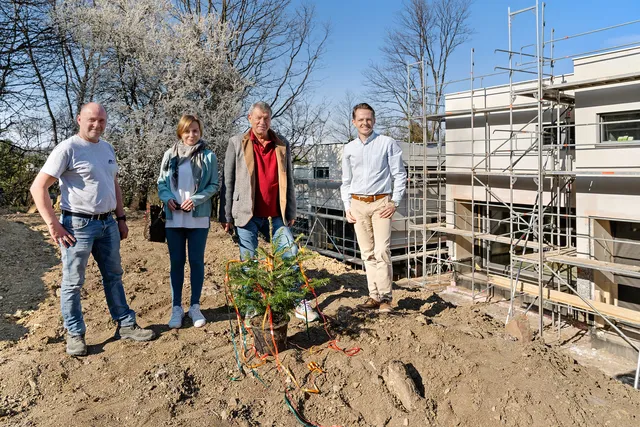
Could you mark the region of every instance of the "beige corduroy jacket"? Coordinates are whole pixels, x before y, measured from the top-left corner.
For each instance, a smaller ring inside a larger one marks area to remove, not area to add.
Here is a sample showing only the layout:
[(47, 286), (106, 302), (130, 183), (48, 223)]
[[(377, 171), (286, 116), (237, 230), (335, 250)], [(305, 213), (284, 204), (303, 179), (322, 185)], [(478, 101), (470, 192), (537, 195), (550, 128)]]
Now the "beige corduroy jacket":
[[(256, 187), (256, 174), (254, 160), (253, 143), (250, 138), (249, 131), (231, 137), (226, 152), (224, 170), (224, 188), (221, 192), (221, 222), (228, 222), (240, 227), (245, 226), (253, 216), (253, 212)], [(287, 140), (272, 130), (269, 130), (269, 139), (275, 142), (275, 148), (278, 171), (279, 197), (279, 206), (281, 215), (285, 224), (296, 217), (296, 204), (295, 193), (290, 145)]]

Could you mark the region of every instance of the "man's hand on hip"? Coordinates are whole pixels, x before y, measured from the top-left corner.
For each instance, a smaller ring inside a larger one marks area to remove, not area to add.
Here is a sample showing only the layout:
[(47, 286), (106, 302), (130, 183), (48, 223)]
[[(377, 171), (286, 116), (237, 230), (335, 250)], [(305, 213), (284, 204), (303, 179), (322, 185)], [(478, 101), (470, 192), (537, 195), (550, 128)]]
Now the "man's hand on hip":
[(48, 225), (48, 230), (52, 238), (56, 244), (60, 244), (67, 248), (71, 246), (75, 243), (76, 239), (64, 228), (57, 219), (55, 221)]
[(386, 207), (381, 211), (380, 212), (380, 217), (383, 218), (391, 218), (395, 212), (396, 208), (394, 203), (388, 203)]
[(346, 217), (348, 222), (351, 223), (356, 223), (356, 219), (352, 214), (349, 208), (346, 212)]
[(126, 221), (118, 221), (118, 227), (120, 235), (120, 239), (123, 240), (127, 238), (128, 236), (128, 227), (126, 223)]

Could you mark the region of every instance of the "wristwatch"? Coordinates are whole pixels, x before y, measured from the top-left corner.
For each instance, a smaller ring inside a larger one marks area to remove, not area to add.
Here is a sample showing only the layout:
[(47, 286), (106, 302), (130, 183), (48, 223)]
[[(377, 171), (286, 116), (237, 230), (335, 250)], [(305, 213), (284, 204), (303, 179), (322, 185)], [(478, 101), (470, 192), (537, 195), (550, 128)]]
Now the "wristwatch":
[(118, 216), (116, 217), (116, 221), (125, 221), (126, 223), (126, 219), (127, 221), (126, 215), (121, 215), (123, 216)]
[(397, 210), (398, 206), (399, 208), (399, 202), (393, 201), (392, 202)]

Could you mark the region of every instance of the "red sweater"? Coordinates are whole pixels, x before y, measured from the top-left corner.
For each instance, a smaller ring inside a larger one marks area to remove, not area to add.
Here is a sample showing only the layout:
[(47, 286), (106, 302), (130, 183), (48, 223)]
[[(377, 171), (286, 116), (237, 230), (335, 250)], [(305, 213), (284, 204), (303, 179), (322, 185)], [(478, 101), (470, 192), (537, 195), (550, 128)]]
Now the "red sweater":
[(256, 191), (254, 202), (253, 215), (257, 217), (275, 217), (280, 216), (278, 198), (279, 189), (278, 180), (278, 169), (275, 151), (275, 142), (271, 141), (266, 141), (264, 148), (255, 136), (251, 130), (250, 137), (253, 143), (254, 161), (255, 161)]

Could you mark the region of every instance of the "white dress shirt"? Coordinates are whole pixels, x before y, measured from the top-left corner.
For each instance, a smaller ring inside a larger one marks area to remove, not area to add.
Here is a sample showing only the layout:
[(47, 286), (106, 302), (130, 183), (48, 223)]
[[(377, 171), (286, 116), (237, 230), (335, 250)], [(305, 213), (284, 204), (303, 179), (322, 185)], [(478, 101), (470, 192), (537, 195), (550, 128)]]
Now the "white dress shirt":
[(350, 209), (351, 199), (351, 194), (364, 195), (392, 194), (391, 198), (394, 203), (399, 204), (404, 194), (406, 186), (406, 173), (402, 158), (402, 150), (397, 142), (392, 138), (373, 132), (364, 142), (357, 138), (347, 144), (344, 148), (342, 160), (342, 176), (341, 197), (346, 210)]

